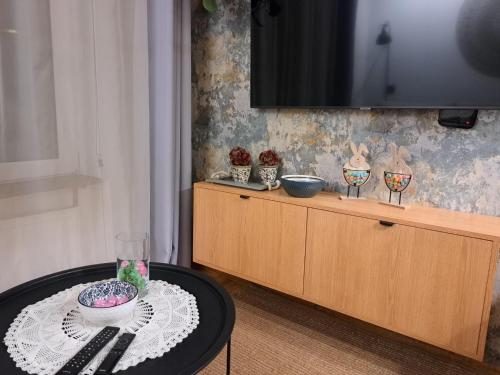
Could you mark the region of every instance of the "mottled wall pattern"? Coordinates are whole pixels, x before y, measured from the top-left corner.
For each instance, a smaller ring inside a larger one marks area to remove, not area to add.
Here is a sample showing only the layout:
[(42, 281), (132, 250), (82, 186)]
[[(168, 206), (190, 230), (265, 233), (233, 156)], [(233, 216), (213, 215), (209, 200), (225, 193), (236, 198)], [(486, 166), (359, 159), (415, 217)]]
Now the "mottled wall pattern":
[[(407, 147), (414, 158), (408, 163), (414, 172), (415, 181), (403, 195), (405, 201), (463, 211), (500, 216), (500, 111), (481, 111), (476, 127), (471, 130), (446, 129), (437, 124), (437, 110), (381, 110), (363, 111), (357, 110), (251, 109), (249, 96), (250, 80), (250, 0), (218, 0), (219, 8), (213, 15), (197, 9), (193, 14), (192, 38), (193, 68), (193, 134), (194, 180), (206, 179), (213, 172), (228, 169), (227, 154), (232, 146), (240, 145), (249, 149), (256, 160), (260, 151), (270, 148), (276, 149), (283, 159), (282, 173), (315, 174), (328, 180), (328, 190), (346, 191), (341, 169), (350, 156), (349, 141), (364, 142), (370, 151), (367, 160), (372, 166), (372, 178), (362, 189), (362, 194), (375, 199), (388, 199), (388, 191), (381, 177), (388, 161), (387, 144), (393, 142)], [(491, 361), (497, 356), (500, 365), (500, 297), (495, 297), (495, 304), (489, 333), (488, 356)], [(497, 282), (496, 294), (500, 293), (500, 283)]]

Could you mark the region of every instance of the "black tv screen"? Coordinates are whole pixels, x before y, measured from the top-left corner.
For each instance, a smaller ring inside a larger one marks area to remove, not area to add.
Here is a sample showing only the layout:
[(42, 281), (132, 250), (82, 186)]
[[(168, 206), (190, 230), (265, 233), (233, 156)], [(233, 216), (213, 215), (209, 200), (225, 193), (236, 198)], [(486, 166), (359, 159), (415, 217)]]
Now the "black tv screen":
[(251, 31), (251, 107), (359, 107), (462, 108), (500, 108), (500, 0), (252, 0)]

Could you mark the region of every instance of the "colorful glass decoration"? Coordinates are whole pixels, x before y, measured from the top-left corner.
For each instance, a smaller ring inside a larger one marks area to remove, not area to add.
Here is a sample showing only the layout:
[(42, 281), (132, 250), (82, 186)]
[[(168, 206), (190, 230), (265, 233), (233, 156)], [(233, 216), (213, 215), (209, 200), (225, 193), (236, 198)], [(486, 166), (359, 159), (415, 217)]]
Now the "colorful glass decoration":
[(413, 174), (411, 168), (406, 164), (406, 160), (411, 160), (411, 156), (408, 150), (404, 146), (399, 147), (394, 143), (390, 143), (387, 148), (391, 154), (391, 161), (387, 168), (388, 170), (384, 171), (384, 181), (390, 192), (389, 195), (389, 203), (392, 203), (392, 193), (399, 193), (398, 205), (401, 205), (401, 194), (409, 185), (412, 179)]
[(148, 233), (119, 233), (116, 237), (116, 247), (117, 259), (116, 263), (117, 269), (117, 280), (124, 281), (133, 284), (139, 291), (140, 296), (144, 296), (147, 291), (147, 287), (149, 280), (149, 266), (150, 254), (149, 237)]
[(368, 150), (365, 144), (361, 143), (358, 148), (352, 141), (350, 145), (353, 155), (349, 161), (344, 165), (343, 170), (343, 177), (348, 185), (347, 196), (348, 199), (350, 196), (350, 191), (351, 187), (357, 188), (356, 198), (359, 198), (360, 191), (360, 187), (366, 183), (369, 179), (371, 174), (371, 169), (369, 164), (367, 163), (364, 155), (368, 154)]

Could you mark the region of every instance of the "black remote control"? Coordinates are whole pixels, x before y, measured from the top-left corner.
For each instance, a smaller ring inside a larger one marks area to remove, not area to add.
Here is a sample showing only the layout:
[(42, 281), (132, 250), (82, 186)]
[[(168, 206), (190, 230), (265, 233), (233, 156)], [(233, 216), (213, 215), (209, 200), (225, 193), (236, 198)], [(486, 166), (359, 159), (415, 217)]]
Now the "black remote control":
[(137, 335), (130, 333), (125, 333), (120, 336), (115, 344), (103, 361), (94, 374), (105, 375), (111, 375), (113, 369), (119, 360), (123, 355), (135, 337)]
[(93, 358), (106, 344), (110, 342), (113, 338), (121, 329), (117, 327), (106, 326), (94, 337), (74, 356), (55, 374), (58, 375), (77, 375)]

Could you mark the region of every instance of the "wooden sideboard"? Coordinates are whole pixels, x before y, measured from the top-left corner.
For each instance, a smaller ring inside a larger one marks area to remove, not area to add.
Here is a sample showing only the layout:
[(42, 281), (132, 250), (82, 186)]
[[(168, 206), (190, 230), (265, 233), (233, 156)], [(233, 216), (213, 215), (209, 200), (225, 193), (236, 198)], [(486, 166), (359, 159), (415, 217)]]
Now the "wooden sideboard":
[(322, 193), (312, 198), (292, 198), (283, 191), (257, 192), (201, 182), (194, 185), (194, 240), (193, 261), (283, 292), (465, 356), (479, 360), (483, 359), (500, 239), (500, 218), (458, 212), (435, 208), (415, 206), (405, 210), (380, 204), (370, 200), (339, 200), (335, 193)]

